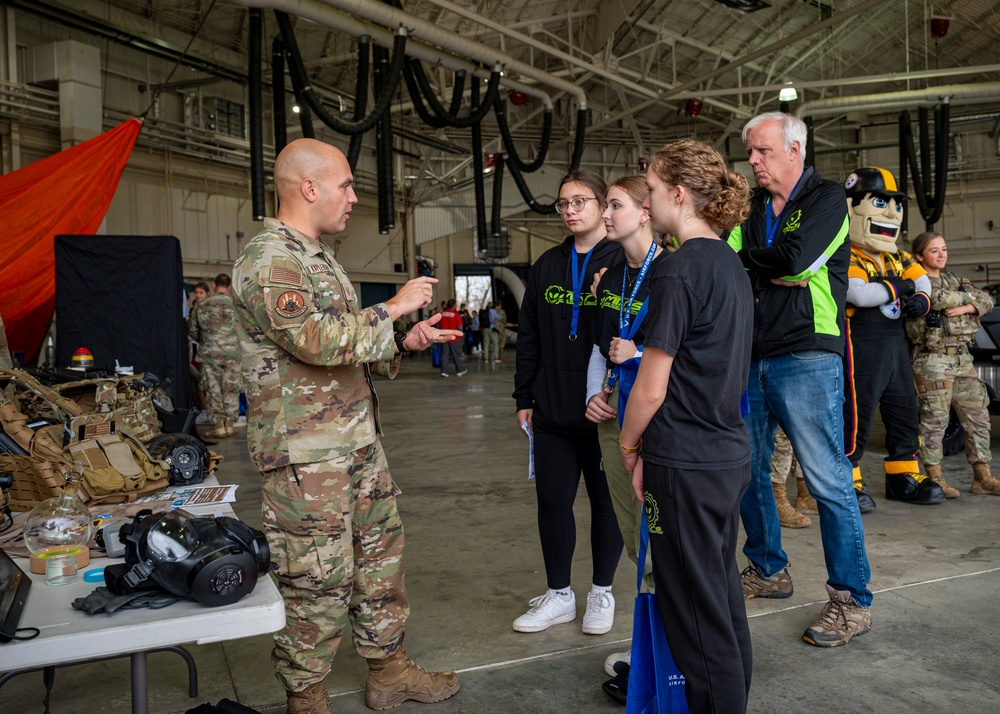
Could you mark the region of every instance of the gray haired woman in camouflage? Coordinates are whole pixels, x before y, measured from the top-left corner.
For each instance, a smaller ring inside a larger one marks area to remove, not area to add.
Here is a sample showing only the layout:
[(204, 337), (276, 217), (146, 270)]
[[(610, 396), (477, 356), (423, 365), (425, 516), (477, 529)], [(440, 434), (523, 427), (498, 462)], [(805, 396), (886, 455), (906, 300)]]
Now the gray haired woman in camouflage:
[(942, 474), (942, 442), (953, 406), (965, 431), (966, 455), (973, 468), (974, 478), (970, 493), (1000, 495), (1000, 483), (990, 473), (990, 425), (986, 387), (978, 377), (968, 348), (980, 326), (979, 316), (991, 310), (994, 304), (989, 295), (944, 269), (947, 262), (947, 245), (941, 234), (926, 231), (913, 240), (913, 254), (926, 271), (932, 283), (931, 310), (925, 317), (907, 319), (907, 336), (914, 348), (913, 368), (919, 405), (921, 446), (918, 454), (927, 474), (941, 486), (947, 498), (959, 498), (959, 491), (947, 484)]

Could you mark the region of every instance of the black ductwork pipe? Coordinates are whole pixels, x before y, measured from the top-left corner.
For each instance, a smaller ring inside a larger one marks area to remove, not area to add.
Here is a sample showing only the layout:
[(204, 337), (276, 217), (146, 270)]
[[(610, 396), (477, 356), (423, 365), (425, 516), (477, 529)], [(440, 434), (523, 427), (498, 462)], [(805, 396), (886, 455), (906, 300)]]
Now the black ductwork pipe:
[(250, 165), (252, 216), (254, 220), (261, 221), (265, 216), (265, 194), (263, 161), (262, 92), (262, 58), (263, 22), (261, 9), (253, 8), (249, 14), (248, 50), (249, 58), (249, 83), (248, 90)]
[[(422, 94), (439, 121), (443, 122), (448, 126), (459, 128), (467, 128), (479, 123), (487, 114), (498, 95), (499, 83), (501, 75), (499, 68), (494, 68), (490, 75), (484, 100), (480, 104), (475, 97), (471, 99), (469, 116), (463, 117), (458, 117), (456, 104), (460, 104), (461, 94), (456, 103), (456, 95), (453, 91), (451, 111), (446, 110), (433, 93), (419, 60), (410, 59), (407, 63), (408, 67)], [(474, 75), (471, 79), (471, 87), (478, 87), (477, 79)], [(474, 96), (479, 96), (477, 91)], [(418, 103), (414, 98), (414, 104)]]
[[(424, 104), (420, 88), (414, 76), (412, 65), (414, 61), (408, 57), (403, 75), (414, 109), (422, 121), (432, 128), (439, 129), (447, 126), (447, 122), (431, 113)], [(460, 109), (466, 74), (464, 70), (455, 72), (455, 77), (449, 114), (455, 115)]]
[(315, 133), (312, 121), (312, 114), (310, 109), (303, 99), (298, 88), (293, 80), (293, 91), (296, 105), (299, 109), (298, 114), (303, 137), (308, 138), (315, 138)]
[(947, 180), (950, 122), (950, 105), (946, 103), (935, 107), (935, 139), (934, 156), (935, 174), (933, 178), (934, 194), (926, 190), (931, 183), (930, 168), (930, 149), (929, 128), (926, 112), (921, 109), (921, 159), (922, 169), (918, 164), (913, 139), (909, 113), (905, 111), (900, 114), (900, 145), (913, 180), (913, 189), (920, 212), (925, 221), (926, 230), (931, 231), (943, 212)]
[[(486, 252), (488, 239), (485, 212), (484, 161), (481, 128), (478, 121), (471, 126), (472, 136), (472, 142), (475, 202), (477, 237), (477, 248), (479, 252)], [(472, 106), (477, 106), (480, 98), (479, 85), (474, 79), (471, 86), (471, 100)]]
[(499, 237), (501, 232), (501, 218), (503, 178), (505, 159), (504, 154), (499, 153), (496, 159), (494, 169), (494, 177), (491, 212), (491, 234), (495, 237)]
[[(903, 126), (908, 126), (910, 120), (908, 112), (903, 111), (899, 115), (898, 121), (899, 133), (899, 168), (900, 173), (898, 187), (899, 191), (909, 196), (908, 185), (908, 156), (904, 139), (906, 130)], [(901, 224), (901, 235), (908, 235), (908, 223), (910, 208), (910, 203), (907, 197)]]
[[(369, 75), (370, 61), (369, 63), (371, 39), (369, 35), (362, 35), (357, 38), (358, 50), (358, 57), (355, 93), (355, 108), (353, 117), (355, 121), (361, 121), (367, 110), (367, 79)], [(364, 133), (358, 133), (351, 136), (347, 156), (348, 161), (352, 174), (355, 170), (362, 146)]]
[(272, 105), (275, 155), (279, 154), (287, 143), (287, 123), (284, 74), (284, 64), (285, 48), (280, 35), (274, 37), (272, 41)]
[(392, 100), (401, 75), (405, 58), (406, 30), (400, 26), (394, 38), (392, 64), (384, 80), (383, 89), (370, 115), (359, 121), (348, 122), (338, 118), (326, 110), (309, 81), (288, 15), (279, 11), (275, 11), (281, 33), (287, 46), (289, 57), (289, 66), (293, 82), (297, 87), (299, 92), (323, 123), (335, 131), (352, 136), (358, 133), (364, 133), (376, 125), (382, 114), (387, 111)]
[[(544, 215), (551, 215), (556, 214), (555, 201), (549, 204), (540, 204), (536, 201), (516, 164), (511, 162), (509, 166), (511, 175), (522, 197), (532, 211)], [(576, 138), (569, 171), (574, 171), (579, 168), (584, 146), (584, 142), (587, 113), (587, 109), (579, 109), (577, 115)]]
[(508, 162), (522, 173), (531, 173), (538, 170), (544, 163), (550, 143), (553, 120), (553, 111), (549, 107), (545, 111), (543, 121), (543, 131), (537, 154), (534, 160), (528, 165), (519, 158), (505, 115), (502, 101), (497, 97), (494, 102), (494, 110), (498, 126), (508, 158)]
[[(376, 151), (378, 222), (380, 234), (387, 234), (394, 225), (394, 191), (392, 165), (392, 148), (391, 115), (389, 111), (384, 111), (375, 126), (376, 134)], [(374, 46), (372, 50), (374, 62), (373, 79), (374, 90), (376, 94), (383, 92), (385, 82), (389, 81), (388, 70), (389, 55), (387, 50), (379, 46)]]

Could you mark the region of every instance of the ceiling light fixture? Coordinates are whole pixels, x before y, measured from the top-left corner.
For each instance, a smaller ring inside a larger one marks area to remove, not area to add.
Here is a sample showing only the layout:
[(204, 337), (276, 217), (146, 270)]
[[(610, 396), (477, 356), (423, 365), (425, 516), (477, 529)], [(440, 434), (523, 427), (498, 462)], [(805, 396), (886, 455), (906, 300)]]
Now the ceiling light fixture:
[(781, 89), (778, 96), (779, 101), (786, 102), (794, 101), (798, 99), (798, 94), (791, 82), (786, 82), (786, 86)]
[(292, 107), (292, 112), (297, 114), (300, 113), (300, 108), (298, 104), (294, 104)]

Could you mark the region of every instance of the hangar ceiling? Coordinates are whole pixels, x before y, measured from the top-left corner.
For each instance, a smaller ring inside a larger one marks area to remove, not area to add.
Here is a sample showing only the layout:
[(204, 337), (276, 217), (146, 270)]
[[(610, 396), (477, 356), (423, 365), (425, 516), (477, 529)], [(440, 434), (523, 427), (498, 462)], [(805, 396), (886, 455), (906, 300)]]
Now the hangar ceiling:
[[(799, 97), (788, 105), (792, 111), (807, 101), (821, 107), (861, 96), (897, 93), (895, 107), (916, 106), (917, 101), (899, 93), (936, 87), (966, 87), (968, 97), (953, 104), (952, 116), (1000, 110), (1000, 7), (992, 0), (768, 0), (398, 0), (386, 3), (375, 0), (105, 0), (90, 3), (67, 0), (4, 0), (21, 9), (48, 14), (55, 21), (120, 32), (117, 42), (148, 42), (166, 53), (184, 49), (175, 39), (199, 34), (187, 66), (207, 82), (229, 82), (218, 69), (245, 76), (248, 43), (249, 7), (263, 7), (264, 63), (270, 63), (272, 38), (279, 33), (273, 9), (288, 12), (308, 76), (329, 110), (349, 120), (353, 117), (359, 28), (371, 34), (375, 43), (387, 42), (400, 25), (407, 29), (409, 45), (423, 48), (425, 72), (434, 91), (447, 106), (456, 79), (455, 64), (476, 62), (484, 79), (494, 65), (502, 67), (501, 96), (518, 149), (530, 160), (539, 143), (545, 105), (553, 107), (553, 160), (567, 163), (579, 107), (587, 108), (586, 146), (616, 160), (624, 150), (635, 157), (675, 137), (693, 136), (740, 153), (739, 128), (756, 112), (779, 109), (778, 89), (793, 86)], [(419, 184), (414, 194), (429, 200), (466, 181), (472, 168), (470, 128), (430, 128), (421, 121), (402, 80), (389, 108), (405, 175), (413, 175)], [(859, 108), (826, 106), (816, 124), (816, 145), (834, 146), (854, 141)], [(497, 124), (490, 113), (482, 123), (486, 152), (499, 150)], [(289, 139), (299, 135), (290, 115)], [(466, 90), (462, 112), (469, 110)], [(161, 39), (170, 30), (173, 43)]]

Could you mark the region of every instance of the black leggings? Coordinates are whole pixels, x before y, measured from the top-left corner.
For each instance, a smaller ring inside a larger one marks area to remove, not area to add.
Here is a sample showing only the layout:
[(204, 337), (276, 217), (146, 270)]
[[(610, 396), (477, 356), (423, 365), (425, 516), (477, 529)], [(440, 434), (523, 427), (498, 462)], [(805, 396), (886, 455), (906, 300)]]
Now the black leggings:
[(593, 561), (593, 584), (610, 588), (623, 548), (623, 540), (619, 529), (601, 460), (602, 456), (597, 434), (569, 435), (547, 432), (537, 426), (534, 431), (534, 453), (538, 507), (538, 524), (548, 587), (557, 590), (568, 588), (571, 582), (571, 569), (576, 540), (576, 527), (573, 508), (582, 469), (591, 507), (591, 545)]

